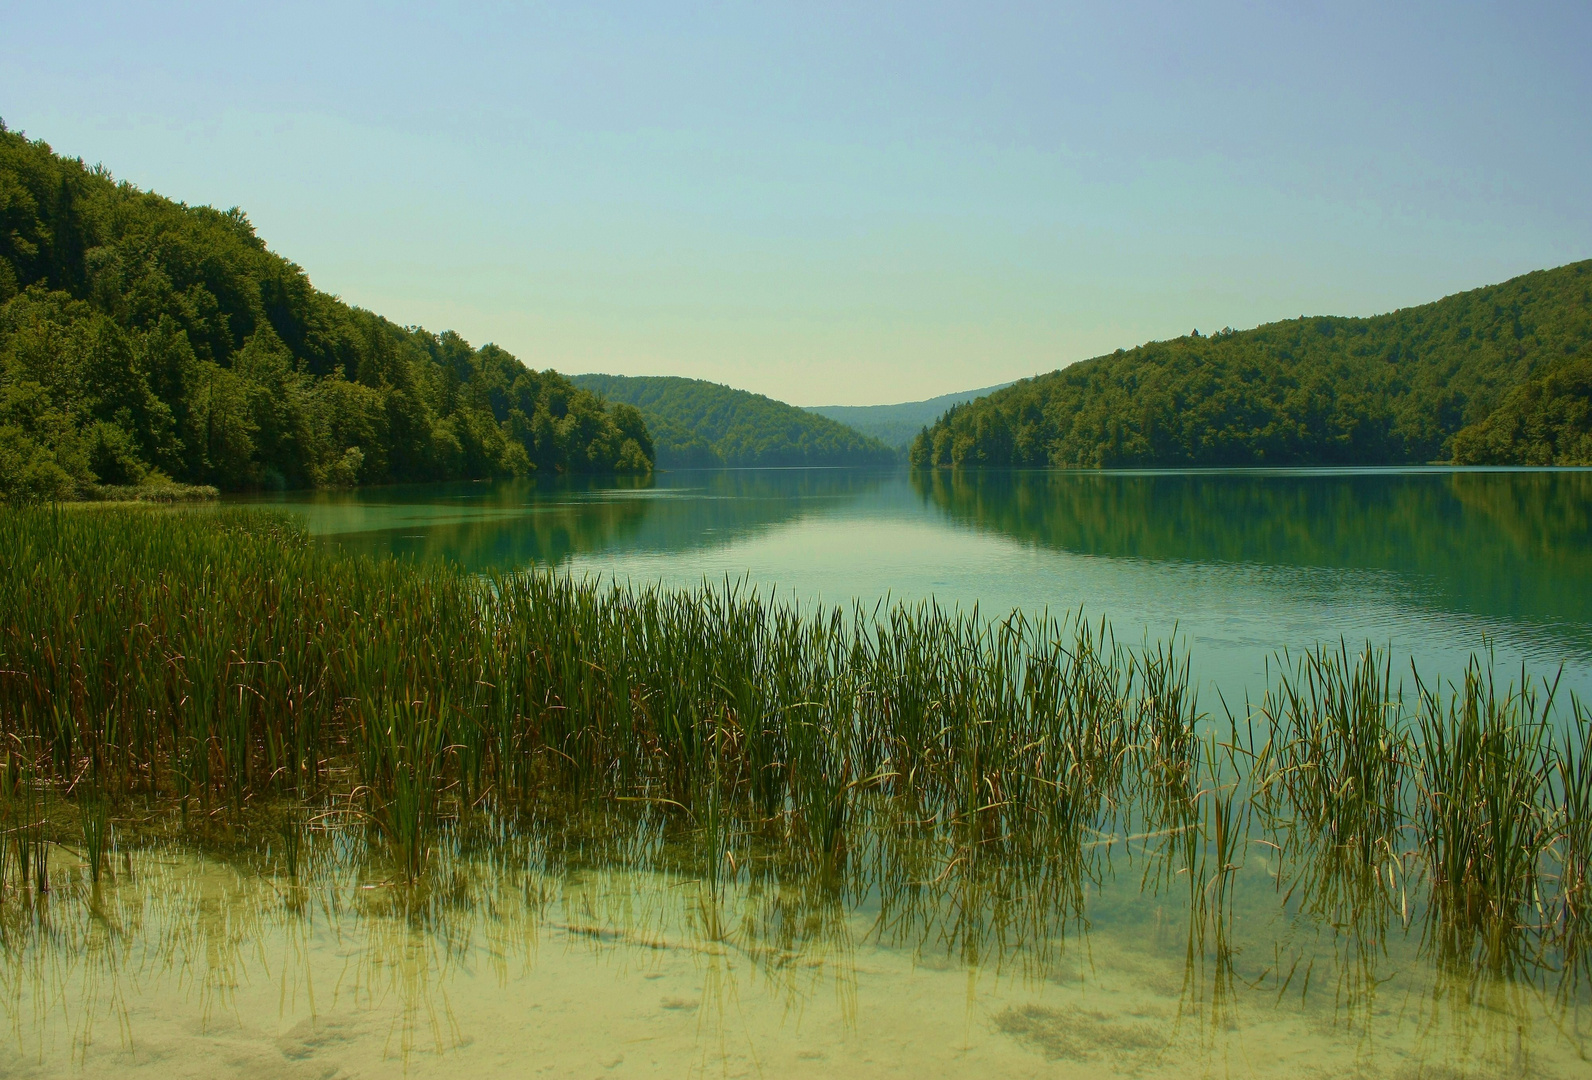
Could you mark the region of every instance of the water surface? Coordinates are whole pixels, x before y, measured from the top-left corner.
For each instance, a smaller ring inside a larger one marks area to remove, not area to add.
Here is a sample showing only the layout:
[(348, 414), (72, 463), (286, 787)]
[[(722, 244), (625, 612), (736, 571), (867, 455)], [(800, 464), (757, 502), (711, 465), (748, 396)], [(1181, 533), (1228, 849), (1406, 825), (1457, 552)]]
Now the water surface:
[(521, 832), (484, 818), (452, 830), (425, 880), (411, 886), (394, 881), (357, 822), (321, 822), (290, 875), (278, 853), (188, 842), (129, 848), (97, 886), (66, 852), (56, 853), (51, 895), (0, 910), (7, 955), (0, 992), (10, 1036), (0, 1051), (0, 1075), (202, 1077), (497, 1076), (1226, 1077), (1577, 1077), (1591, 1068), (1592, 1004), (1586, 989), (1531, 968), (1513, 975), (1446, 962), (1417, 910), (1406, 921), (1395, 893), (1303, 885), (1298, 870), (1260, 844), (1245, 852), (1222, 901), (1189, 883), (1175, 849), (1115, 838), (1082, 863), (1050, 868), (928, 846), (870, 845), (821, 873), (743, 865), (714, 884), (656, 820), (600, 820), (591, 835), (534, 825)]
[(1119, 637), (1130, 642), (1181, 635), (1214, 709), (1216, 689), (1236, 701), (1263, 682), (1265, 663), (1277, 651), (1338, 642), (1386, 644), (1430, 675), (1457, 673), (1472, 652), (1493, 650), (1499, 666), (1551, 673), (1564, 664), (1565, 687), (1592, 692), (1592, 470), (1275, 470), (1277, 471), (884, 473), (849, 470), (738, 470), (664, 473), (650, 481), (573, 479), (384, 489), (275, 499), (303, 515), (314, 533), (348, 549), (445, 557), (482, 571), (541, 566), (680, 587), (733, 577), (806, 600), (873, 605), (883, 598), (980, 607), (985, 613), (1077, 609), (1109, 619)]
[[(281, 831), (271, 806), (188, 816), (133, 794), (117, 804), (111, 864), (97, 883), (72, 843), (52, 846), (49, 891), (8, 887), (0, 903), (0, 1076), (294, 1077), (435, 1076), (1577, 1077), (1592, 1074), (1592, 962), (1537, 932), (1455, 930), (1430, 908), (1418, 850), (1390, 849), (1356, 865), (1306, 830), (1249, 816), (1230, 852), (1210, 815), (1170, 828), (1111, 805), (1036, 841), (986, 827), (991, 816), (916, 820), (899, 807), (848, 826), (844, 846), (820, 858), (792, 839), (790, 808), (716, 832), (674, 802), (591, 797), (572, 806), (449, 805), (424, 874), (407, 883), (352, 792), (311, 807), (306, 832)], [(1428, 471), (925, 474), (771, 470), (665, 474), (651, 481), (556, 480), (277, 497), (324, 542), (349, 550), (451, 559), (480, 572), (536, 567), (679, 587), (730, 577), (810, 603), (934, 602), (991, 612), (1077, 609), (1108, 618), (1125, 641), (1181, 636), (1212, 712), (1260, 690), (1269, 656), (1340, 639), (1384, 643), (1431, 674), (1454, 675), (1478, 648), (1586, 690), (1592, 650), (1592, 473), (1581, 471)], [(1191, 798), (1212, 815), (1222, 795), (1213, 780)]]

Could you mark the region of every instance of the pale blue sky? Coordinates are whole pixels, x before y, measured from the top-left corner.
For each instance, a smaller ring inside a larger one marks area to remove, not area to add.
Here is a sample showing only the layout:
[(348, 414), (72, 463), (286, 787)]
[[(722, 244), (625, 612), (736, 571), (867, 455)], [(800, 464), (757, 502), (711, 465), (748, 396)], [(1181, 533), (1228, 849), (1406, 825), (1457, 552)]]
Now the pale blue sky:
[(802, 404), (865, 404), (920, 398), (1020, 377), (1143, 340), (1314, 313), (1373, 314), (1592, 254), (1592, 4), (993, 4), (487, 5), (472, 6), (21, 4), (0, 0), (0, 117), (135, 184), (193, 203), (243, 206), (271, 247), (304, 266), (316, 285), (391, 318), (499, 343), (540, 368), (707, 377)]

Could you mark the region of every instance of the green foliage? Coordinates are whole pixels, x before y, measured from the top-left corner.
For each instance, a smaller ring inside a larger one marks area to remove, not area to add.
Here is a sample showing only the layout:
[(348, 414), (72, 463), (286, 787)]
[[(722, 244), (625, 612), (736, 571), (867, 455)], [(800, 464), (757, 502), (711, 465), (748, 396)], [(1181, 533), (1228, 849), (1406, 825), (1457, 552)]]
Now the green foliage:
[(1592, 349), (1570, 360), (1554, 365), (1540, 377), (1527, 380), (1509, 392), (1497, 408), (1482, 421), (1462, 429), (1454, 439), (1454, 460), (1461, 464), (1592, 466)]
[(503, 477), (539, 471), (650, 471), (651, 441), (635, 410), (614, 410), (552, 371), (536, 373), (495, 345), (474, 349), (458, 335), (401, 327), (314, 289), (300, 267), (268, 251), (241, 211), (191, 207), (115, 182), (106, 171), (55, 155), (46, 144), (0, 129), (0, 497), (15, 501), (89, 495), (97, 484), (133, 486), (175, 480), (230, 489)]
[(656, 442), (658, 465), (675, 468), (726, 466), (884, 466), (894, 463), (895, 453), (886, 445), (827, 417), (755, 394), (706, 381), (675, 377), (631, 377), (591, 374), (572, 377), (573, 384), (614, 401), (625, 402), (639, 409)]
[(1445, 459), (1455, 452), (1455, 433), (1486, 418), (1512, 389), (1592, 342), (1592, 266), (1589, 260), (1372, 318), (1301, 318), (1244, 331), (1182, 337), (1088, 360), (953, 408), (914, 441), (910, 460), (919, 466), (1179, 466), (1408, 463)]

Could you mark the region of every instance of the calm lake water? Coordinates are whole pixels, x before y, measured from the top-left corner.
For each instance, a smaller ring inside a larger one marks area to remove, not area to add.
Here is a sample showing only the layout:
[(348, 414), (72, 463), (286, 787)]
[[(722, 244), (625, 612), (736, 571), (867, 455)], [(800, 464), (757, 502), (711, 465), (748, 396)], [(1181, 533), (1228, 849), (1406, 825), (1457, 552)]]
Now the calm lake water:
[(1525, 958), (1477, 969), (1466, 946), (1448, 955), (1418, 899), (1401, 891), (1256, 842), (1241, 847), (1224, 877), (1169, 836), (1106, 836), (1067, 857), (1006, 858), (882, 828), (834, 868), (784, 867), (777, 849), (751, 855), (712, 887), (701, 874), (699, 846), (680, 822), (611, 806), (504, 823), (482, 814), (449, 828), (427, 874), (413, 886), (395, 885), (382, 845), (350, 814), (324, 807), (290, 874), (279, 844), (180, 841), (129, 846), (98, 885), (62, 850), (55, 854), (50, 895), (0, 907), (5, 1038), (0, 1076), (344, 1078), (349, 1077), (1168, 1077), (1585, 1077), (1592, 1066), (1592, 996)]
[(744, 576), (764, 590), (829, 604), (926, 599), (998, 615), (1017, 609), (1081, 610), (1109, 620), (1119, 639), (1131, 644), (1174, 635), (1190, 650), (1208, 709), (1219, 710), (1218, 688), (1234, 706), (1264, 682), (1265, 664), (1279, 650), (1339, 643), (1389, 645), (1402, 667), (1413, 657), (1424, 676), (1456, 676), (1472, 653), (1493, 652), (1498, 668), (1552, 675), (1563, 665), (1563, 686), (1592, 697), (1592, 469), (1539, 471), (1419, 469), (1141, 472), (876, 473), (847, 470), (743, 470), (665, 473), (647, 482), (571, 480), (382, 489), (272, 499), (304, 515), (312, 532), (348, 549), (451, 558), (479, 571), (553, 565), (570, 572), (681, 586)]
[[(457, 805), (443, 816), (427, 870), (406, 884), (347, 775), (310, 807), (255, 803), (206, 817), (131, 794), (115, 808), (111, 857), (100, 882), (72, 844), (49, 847), (49, 891), (10, 890), (0, 902), (0, 1077), (661, 1077), (1584, 1077), (1592, 1075), (1592, 957), (1530, 929), (1476, 929), (1431, 903), (1417, 841), (1397, 838), (1364, 860), (1313, 830), (1234, 797), (1215, 740), (1203, 742), (1184, 817), (1168, 816), (1164, 777), (1048, 831), (995, 835), (982, 811), (950, 818), (859, 793), (842, 847), (821, 858), (789, 838), (777, 816), (708, 825), (674, 800), (535, 792), (525, 803)], [(354, 550), (449, 558), (481, 571), (537, 567), (680, 587), (733, 577), (809, 604), (929, 600), (988, 613), (1079, 609), (1109, 620), (1126, 643), (1177, 634), (1190, 651), (1208, 713), (1261, 689), (1268, 656), (1324, 643), (1377, 641), (1431, 675), (1454, 676), (1478, 649), (1586, 691), (1592, 659), (1592, 472), (1402, 471), (931, 474), (789, 471), (675, 473), (645, 483), (572, 481), (379, 490), (265, 500), (300, 513), (323, 542)]]

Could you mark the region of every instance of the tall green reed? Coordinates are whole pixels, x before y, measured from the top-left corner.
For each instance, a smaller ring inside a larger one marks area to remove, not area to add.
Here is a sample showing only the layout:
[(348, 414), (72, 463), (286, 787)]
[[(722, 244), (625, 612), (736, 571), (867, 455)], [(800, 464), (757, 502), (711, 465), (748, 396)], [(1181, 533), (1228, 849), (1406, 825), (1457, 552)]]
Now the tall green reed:
[(1473, 658), (1462, 679), (1445, 694), (1440, 686), (1419, 685), (1421, 754), (1417, 822), (1433, 880), (1435, 905), (1442, 918), (1442, 930), (1463, 934), (1484, 927), (1489, 951), (1506, 943), (1522, 927), (1542, 924), (1547, 903), (1543, 867), (1560, 827), (1549, 792), (1554, 763), (1552, 715), (1553, 685), (1537, 687), (1522, 673), (1520, 684), (1498, 687), (1492, 673)]
[(478, 805), (523, 805), (551, 795), (641, 803), (691, 824), (709, 885), (747, 871), (735, 852), (754, 833), (818, 873), (838, 868), (885, 818), (944, 839), (947, 859), (977, 879), (991, 859), (1047, 858), (1051, 867), (1084, 867), (1092, 844), (1130, 828), (1159, 836), (1219, 912), (1256, 819), (1320, 853), (1321, 874), (1360, 873), (1407, 901), (1411, 872), (1425, 873), (1445, 924), (1471, 936), (1500, 925), (1558, 934), (1568, 948), (1588, 930), (1592, 840), (1588, 721), (1577, 702), (1565, 728), (1547, 686), (1495, 687), (1480, 661), (1447, 690), (1419, 682), (1412, 700), (1394, 683), (1386, 650), (1321, 649), (1279, 662), (1258, 705), (1217, 740), (1200, 713), (1188, 656), (1169, 642), (1126, 649), (1103, 621), (1017, 613), (995, 620), (930, 602), (833, 609), (775, 600), (738, 581), (683, 590), (579, 580), (545, 570), (478, 578), (450, 566), (348, 556), (315, 544), (290, 520), (256, 512), (97, 510), (0, 512), (0, 732), (7, 740), (8, 857), (24, 877), (44, 870), (41, 801), (54, 791), (94, 792), (109, 808), (136, 794), (171, 796), (200, 810), (194, 828), (235, 818), (253, 798), (315, 799), (356, 788), (403, 877), (422, 875), (444, 825)]
[(1254, 752), (1256, 768), (1262, 773), (1259, 794), (1264, 798), (1280, 790), (1291, 811), (1318, 842), (1350, 851), (1367, 863), (1388, 856), (1407, 812), (1406, 790), (1413, 751), (1402, 692), (1392, 682), (1390, 656), (1368, 645), (1355, 656), (1341, 640), (1337, 649), (1320, 647), (1299, 657), (1267, 691), (1257, 710), (1266, 744)]
[[(994, 623), (929, 604), (847, 612), (775, 603), (736, 581), (689, 591), (598, 584), (539, 571), (478, 580), (451, 567), (347, 557), (314, 545), (286, 519), (248, 512), (12, 511), (0, 518), (0, 599), (15, 616), (0, 629), (2, 725), (48, 750), (37, 764), (59, 783), (82, 774), (115, 798), (136, 790), (171, 793), (210, 821), (267, 792), (309, 795), (335, 761), (353, 761), (404, 867), (417, 868), (443, 801), (522, 797), (548, 787), (641, 798), (717, 816), (720, 808), (782, 826), (817, 851), (838, 852), (855, 792), (868, 785), (917, 802), (920, 811), (998, 834), (1033, 811), (1098, 802), (1138, 746), (1160, 746), (1164, 733), (1148, 732), (1184, 690), (1162, 685), (1158, 702), (1132, 703), (1138, 661), (1085, 623), (1017, 615)], [(1145, 662), (1146, 674), (1187, 681), (1161, 658)]]

